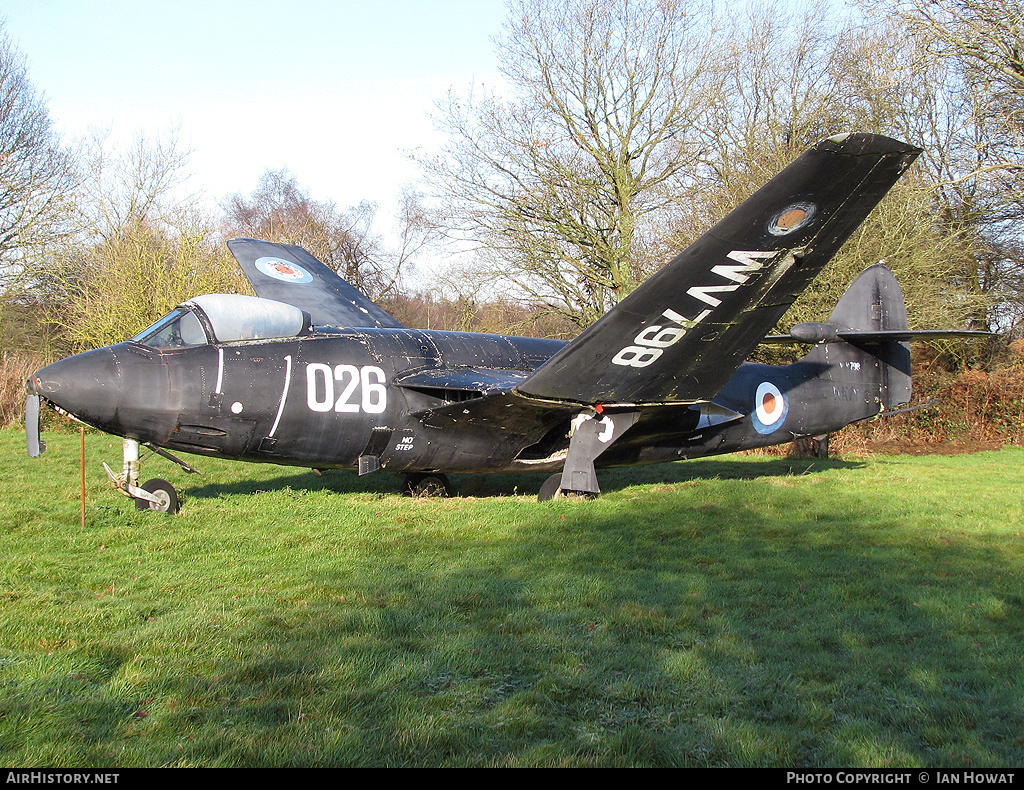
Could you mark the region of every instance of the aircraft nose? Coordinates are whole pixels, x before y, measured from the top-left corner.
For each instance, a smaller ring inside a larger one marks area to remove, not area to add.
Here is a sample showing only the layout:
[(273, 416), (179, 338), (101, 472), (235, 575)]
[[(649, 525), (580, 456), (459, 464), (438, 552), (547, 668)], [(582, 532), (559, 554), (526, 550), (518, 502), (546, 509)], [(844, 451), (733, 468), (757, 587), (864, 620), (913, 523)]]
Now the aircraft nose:
[(108, 430), (113, 426), (117, 410), (120, 379), (117, 361), (111, 349), (106, 347), (75, 355), (58, 361), (39, 370), (30, 378), (28, 386), (30, 391), (78, 419), (102, 430)]

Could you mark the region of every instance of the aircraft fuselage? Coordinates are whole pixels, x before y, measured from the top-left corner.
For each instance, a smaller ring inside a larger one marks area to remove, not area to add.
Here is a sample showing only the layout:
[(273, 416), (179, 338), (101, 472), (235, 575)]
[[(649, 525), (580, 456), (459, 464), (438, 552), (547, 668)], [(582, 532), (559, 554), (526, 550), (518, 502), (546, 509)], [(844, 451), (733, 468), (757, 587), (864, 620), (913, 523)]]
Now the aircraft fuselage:
[[(538, 403), (515, 392), (509, 384), (524, 379), (566, 344), (558, 340), (425, 330), (360, 328), (293, 338), (158, 349), (133, 340), (70, 357), (40, 370), (33, 379), (37, 392), (54, 405), (102, 431), (171, 450), (233, 459), (322, 468), (444, 472), (555, 471), (564, 463), (573, 418), (587, 409), (580, 403)], [(825, 433), (878, 411), (878, 393), (866, 390), (863, 371), (841, 361), (832, 366), (806, 360), (785, 367), (744, 363), (715, 400), (722, 409), (735, 412), (735, 419), (718, 419), (691, 403), (640, 409), (637, 425), (599, 458), (599, 466), (662, 462), (782, 443), (797, 436)], [(836, 406), (837, 391), (862, 407), (863, 416)], [(629, 404), (608, 404), (607, 419), (631, 408)], [(772, 399), (769, 417), (757, 404)], [(850, 382), (843, 391), (844, 370)]]
[[(387, 458), (387, 467), (394, 470), (444, 468), (452, 471), (507, 468), (518, 453), (573, 409), (555, 406), (525, 424), (476, 426), (461, 437), (446, 431), (445, 411), (482, 397), (499, 384), (485, 372), (498, 370), (508, 378), (525, 378), (565, 343), (557, 340), (423, 330), (362, 328), (296, 338), (157, 349), (133, 340), (70, 357), (37, 372), (36, 391), (53, 404), (99, 430), (173, 450), (244, 460), (330, 468), (358, 468), (360, 456), (375, 455)], [(429, 377), (402, 382), (424, 372), (444, 373), (444, 380), (431, 387)]]

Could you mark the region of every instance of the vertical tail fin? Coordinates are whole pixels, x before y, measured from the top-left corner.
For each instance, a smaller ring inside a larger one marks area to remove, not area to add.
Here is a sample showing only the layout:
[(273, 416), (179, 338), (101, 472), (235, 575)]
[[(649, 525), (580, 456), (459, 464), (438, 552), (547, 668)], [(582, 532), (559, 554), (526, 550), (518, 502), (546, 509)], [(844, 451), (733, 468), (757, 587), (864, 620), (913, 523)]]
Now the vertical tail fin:
[[(861, 418), (898, 407), (909, 402), (912, 393), (910, 350), (904, 334), (909, 327), (902, 289), (892, 272), (881, 263), (867, 268), (849, 287), (831, 313), (828, 323), (841, 339), (837, 342), (826, 342), (814, 347), (801, 361), (827, 365), (826, 375), (837, 387), (853, 384), (862, 389), (865, 412)], [(892, 333), (888, 338), (884, 333)]]

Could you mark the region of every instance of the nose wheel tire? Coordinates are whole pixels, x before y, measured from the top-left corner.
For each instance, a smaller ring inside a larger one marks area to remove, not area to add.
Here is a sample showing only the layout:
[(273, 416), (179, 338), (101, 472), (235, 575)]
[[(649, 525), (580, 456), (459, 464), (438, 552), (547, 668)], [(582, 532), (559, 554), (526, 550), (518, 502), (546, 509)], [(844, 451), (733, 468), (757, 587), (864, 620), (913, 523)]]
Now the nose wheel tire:
[(137, 510), (152, 510), (163, 513), (174, 514), (180, 510), (180, 505), (176, 491), (171, 484), (162, 479), (154, 478), (144, 483), (141, 487), (161, 501), (157, 504), (140, 498), (135, 499)]

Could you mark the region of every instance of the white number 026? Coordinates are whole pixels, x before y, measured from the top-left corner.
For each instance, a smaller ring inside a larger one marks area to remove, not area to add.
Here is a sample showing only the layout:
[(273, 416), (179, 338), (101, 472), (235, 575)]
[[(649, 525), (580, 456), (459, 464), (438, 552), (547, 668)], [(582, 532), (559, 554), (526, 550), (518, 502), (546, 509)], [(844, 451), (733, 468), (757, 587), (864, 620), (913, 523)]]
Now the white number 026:
[(357, 366), (344, 364), (332, 367), (322, 363), (311, 363), (306, 366), (307, 394), (307, 405), (314, 412), (361, 412), (375, 414), (383, 413), (387, 407), (386, 377), (382, 369), (376, 366)]

